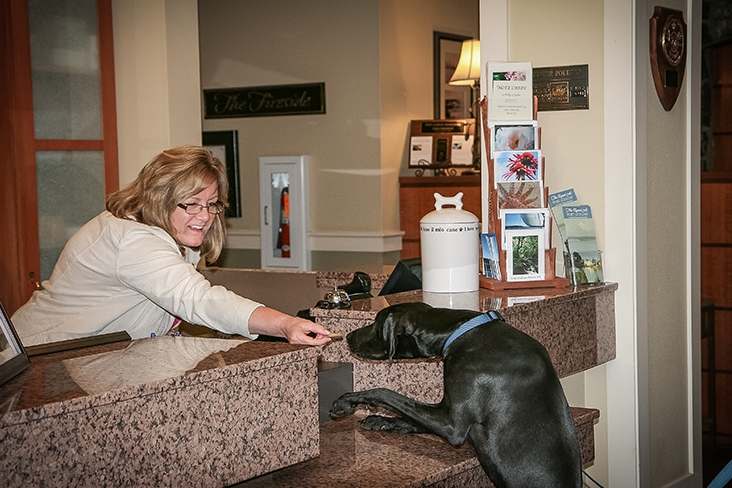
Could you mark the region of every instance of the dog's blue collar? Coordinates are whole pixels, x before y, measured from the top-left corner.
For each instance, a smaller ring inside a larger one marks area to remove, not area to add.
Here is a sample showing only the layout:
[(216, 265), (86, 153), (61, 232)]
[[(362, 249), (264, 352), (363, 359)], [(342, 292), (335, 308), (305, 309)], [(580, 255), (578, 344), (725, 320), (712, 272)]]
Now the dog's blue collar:
[(462, 335), (475, 328), (486, 323), (496, 320), (504, 320), (498, 312), (492, 310), (477, 316), (464, 323), (454, 331), (444, 344), (442, 353), (443, 355), (451, 343), (453, 342)]

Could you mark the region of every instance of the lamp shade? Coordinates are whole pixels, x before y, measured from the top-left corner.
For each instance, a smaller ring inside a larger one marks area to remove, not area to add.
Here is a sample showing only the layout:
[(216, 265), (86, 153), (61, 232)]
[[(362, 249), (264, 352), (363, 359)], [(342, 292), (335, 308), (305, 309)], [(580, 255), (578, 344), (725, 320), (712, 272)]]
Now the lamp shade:
[(480, 80), (481, 74), (480, 51), (480, 41), (473, 39), (462, 41), (460, 58), (454, 73), (448, 83), (451, 85), (474, 85)]

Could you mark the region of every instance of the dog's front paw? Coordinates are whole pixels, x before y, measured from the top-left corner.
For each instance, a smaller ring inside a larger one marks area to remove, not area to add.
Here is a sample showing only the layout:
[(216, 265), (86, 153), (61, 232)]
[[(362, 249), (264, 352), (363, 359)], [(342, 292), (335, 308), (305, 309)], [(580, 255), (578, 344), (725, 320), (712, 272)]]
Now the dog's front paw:
[(362, 420), (361, 423), (362, 428), (367, 430), (388, 431), (392, 431), (406, 434), (409, 433), (417, 433), (422, 431), (413, 425), (400, 418), (391, 417), (387, 417), (379, 415), (371, 415)]
[(329, 413), (330, 418), (335, 419), (341, 418), (350, 415), (354, 413), (356, 409), (354, 404), (348, 400), (347, 395), (349, 394), (345, 394), (340, 397), (334, 401)]

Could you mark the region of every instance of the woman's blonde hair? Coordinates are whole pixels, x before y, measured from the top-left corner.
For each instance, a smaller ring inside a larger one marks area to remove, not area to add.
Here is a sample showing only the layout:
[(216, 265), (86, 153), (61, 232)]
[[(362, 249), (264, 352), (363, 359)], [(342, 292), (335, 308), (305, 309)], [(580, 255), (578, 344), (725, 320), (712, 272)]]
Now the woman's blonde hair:
[[(206, 189), (214, 182), (218, 186), (218, 201), (228, 207), (228, 184), (225, 166), (207, 148), (187, 145), (166, 150), (156, 156), (144, 166), (135, 180), (126, 187), (108, 196), (106, 202), (106, 209), (118, 218), (134, 218), (137, 222), (159, 227), (175, 238), (175, 234), (171, 221), (171, 213), (176, 210), (178, 204)], [(213, 222), (199, 249), (202, 257), (211, 263), (217, 259), (223, 247), (226, 236), (226, 230), (223, 213), (212, 216)]]

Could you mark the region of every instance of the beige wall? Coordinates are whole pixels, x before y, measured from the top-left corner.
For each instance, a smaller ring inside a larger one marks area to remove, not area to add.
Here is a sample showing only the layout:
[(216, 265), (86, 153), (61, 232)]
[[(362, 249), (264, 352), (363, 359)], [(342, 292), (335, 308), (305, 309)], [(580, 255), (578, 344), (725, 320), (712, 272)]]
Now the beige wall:
[[(358, 2), (323, 0), (295, 3), (285, 0), (243, 3), (235, 0), (210, 0), (200, 4), (201, 88), (241, 87), (325, 81), (326, 114), (312, 115), (203, 120), (203, 130), (239, 130), (243, 217), (230, 220), (230, 242), (234, 247), (257, 248), (259, 227), (258, 156), (271, 155), (308, 154), (311, 158), (310, 181), (310, 242), (313, 249), (322, 253), (350, 251), (381, 254), (391, 251), (391, 259), (398, 259), (399, 241), (398, 176), (406, 166), (407, 131), (410, 119), (432, 117), (432, 34), (435, 29), (478, 37), (478, 0), (422, 1), (373, 0)], [(314, 258), (313, 268), (327, 267), (323, 260)], [(350, 254), (348, 259), (361, 260), (367, 257)], [(341, 256), (333, 256), (331, 263), (342, 262)]]
[(184, 144), (200, 144), (201, 140), (199, 63), (198, 59), (197, 0), (112, 0), (113, 16), (116, 94), (118, 130), (120, 185), (124, 186), (135, 178), (143, 165), (162, 150)]
[(382, 191), (381, 207), (385, 229), (399, 228), (398, 211), (398, 180), (395, 175), (413, 176), (415, 172), (407, 167), (408, 159), (407, 143), (409, 135), (409, 121), (434, 118), (433, 93), (433, 31), (445, 32), (479, 39), (479, 0), (381, 0), (379, 4), (380, 78), (381, 139)]
[[(687, 155), (690, 145), (686, 129), (690, 99), (683, 90), (672, 110), (667, 113), (661, 105), (654, 87), (649, 63), (645, 63), (645, 110), (648, 123), (639, 128), (639, 146), (646, 145), (647, 238), (648, 248), (647, 272), (648, 282), (648, 309), (647, 324), (648, 356), (648, 403), (650, 480), (652, 486), (665, 486), (687, 474), (690, 440), (688, 420), (690, 414), (689, 391), (690, 385), (688, 352), (691, 348), (686, 326), (689, 318), (688, 288), (692, 271), (686, 264), (690, 245), (688, 233), (690, 200)], [(685, 11), (687, 2), (680, 0), (668, 0), (663, 6)], [(647, 2), (641, 18), (649, 19), (653, 16), (654, 3)], [(694, 78), (684, 79), (686, 88)], [(698, 164), (699, 148), (697, 144), (695, 160)], [(689, 20), (688, 12), (684, 17)]]

